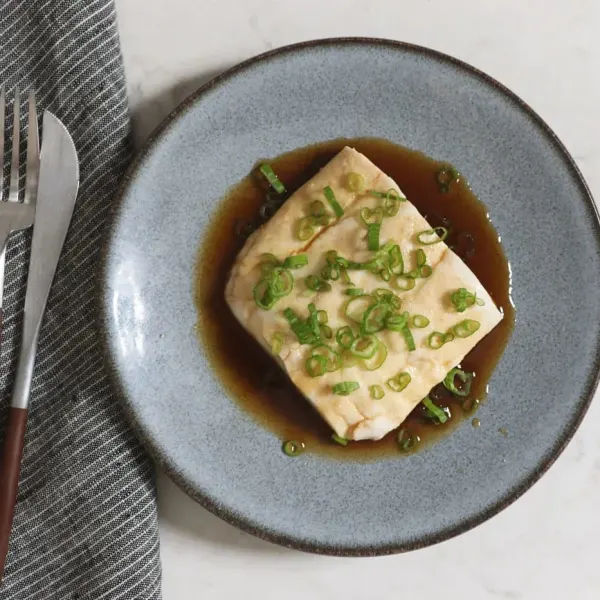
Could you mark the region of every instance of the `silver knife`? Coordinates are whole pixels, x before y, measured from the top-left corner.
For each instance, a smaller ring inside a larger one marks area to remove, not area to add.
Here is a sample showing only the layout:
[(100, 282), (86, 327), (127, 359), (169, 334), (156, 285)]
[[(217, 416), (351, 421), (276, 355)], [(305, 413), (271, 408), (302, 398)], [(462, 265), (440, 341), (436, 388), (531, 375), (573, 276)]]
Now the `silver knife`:
[(79, 183), (79, 165), (76, 150), (70, 134), (58, 118), (45, 110), (43, 118), (39, 184), (25, 301), (21, 348), (14, 384), (11, 406), (15, 408), (27, 409), (28, 405), (38, 339), (49, 294), (74, 209)]

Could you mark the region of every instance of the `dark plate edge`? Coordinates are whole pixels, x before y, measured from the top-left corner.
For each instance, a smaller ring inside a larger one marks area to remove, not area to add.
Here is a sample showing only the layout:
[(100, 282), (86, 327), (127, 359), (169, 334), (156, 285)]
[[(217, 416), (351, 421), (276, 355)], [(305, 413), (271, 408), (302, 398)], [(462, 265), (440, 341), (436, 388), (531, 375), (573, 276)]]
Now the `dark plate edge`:
[(134, 406), (129, 400), (121, 384), (116, 363), (112, 360), (106, 324), (108, 317), (103, 300), (113, 231), (126, 193), (135, 178), (135, 174), (155, 143), (181, 114), (192, 107), (201, 96), (259, 62), (310, 47), (341, 45), (378, 45), (418, 53), (462, 69), (496, 88), (526, 113), (543, 130), (563, 156), (589, 203), (589, 213), (593, 218), (597, 238), (600, 243), (600, 217), (589, 187), (570, 153), (549, 126), (530, 106), (497, 80), (467, 63), (438, 51), (412, 44), (388, 39), (361, 37), (341, 37), (320, 39), (298, 43), (271, 50), (246, 60), (218, 75), (189, 96), (167, 116), (152, 133), (132, 162), (123, 178), (120, 191), (114, 201), (108, 217), (100, 254), (98, 285), (96, 297), (101, 347), (107, 372), (129, 423), (138, 438), (154, 460), (182, 490), (205, 508), (225, 521), (261, 539), (290, 548), (323, 555), (368, 557), (407, 552), (439, 543), (466, 532), (494, 516), (517, 500), (543, 476), (562, 453), (575, 434), (588, 410), (600, 379), (600, 339), (598, 343), (595, 365), (596, 377), (589, 382), (587, 396), (575, 418), (565, 426), (563, 433), (550, 453), (543, 459), (534, 473), (520, 485), (510, 490), (496, 503), (477, 515), (457, 525), (408, 543), (367, 546), (337, 546), (304, 541), (265, 529), (224, 508), (201, 491), (194, 488), (177, 467), (162, 453), (157, 442), (150, 437), (137, 422)]

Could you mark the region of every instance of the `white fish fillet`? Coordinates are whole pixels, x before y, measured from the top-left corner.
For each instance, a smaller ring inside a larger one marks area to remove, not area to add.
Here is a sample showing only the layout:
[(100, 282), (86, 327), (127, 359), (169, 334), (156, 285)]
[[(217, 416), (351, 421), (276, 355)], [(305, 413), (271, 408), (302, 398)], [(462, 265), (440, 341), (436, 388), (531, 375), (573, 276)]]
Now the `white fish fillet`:
[[(308, 314), (308, 304), (313, 302), (319, 310), (327, 310), (330, 326), (334, 331), (345, 325), (356, 325), (344, 315), (342, 308), (347, 301), (346, 286), (333, 282), (333, 290), (309, 296), (303, 280), (308, 274), (319, 274), (325, 264), (324, 253), (335, 248), (342, 257), (359, 262), (366, 262), (373, 254), (367, 250), (366, 229), (358, 214), (364, 205), (375, 209), (382, 201), (371, 196), (349, 192), (344, 185), (350, 172), (360, 173), (365, 179), (367, 189), (386, 191), (392, 188), (402, 193), (396, 183), (364, 156), (352, 148), (346, 147), (315, 176), (291, 196), (274, 217), (247, 240), (232, 270), (225, 292), (226, 300), (235, 316), (254, 338), (270, 352), (274, 333), (283, 332), (284, 340), (277, 359), (294, 383), (340, 437), (352, 440), (378, 439), (399, 426), (435, 385), (442, 381), (449, 370), (458, 365), (468, 352), (501, 321), (503, 316), (477, 278), (459, 257), (442, 242), (429, 246), (419, 245), (415, 235), (431, 227), (410, 202), (402, 202), (396, 216), (383, 219), (379, 244), (391, 241), (399, 244), (408, 270), (415, 268), (415, 250), (423, 248), (434, 273), (427, 279), (417, 279), (416, 287), (407, 292), (400, 292), (367, 271), (350, 271), (353, 284), (369, 293), (378, 288), (389, 287), (402, 298), (401, 312), (426, 316), (432, 323), (426, 328), (412, 330), (417, 350), (409, 352), (403, 336), (399, 332), (383, 331), (376, 335), (388, 347), (388, 357), (379, 369), (372, 372), (358, 366), (342, 369), (314, 378), (308, 375), (304, 363), (311, 354), (310, 347), (299, 343), (282, 314), (288, 306), (304, 319)], [(307, 254), (309, 265), (294, 271), (295, 288), (267, 312), (255, 304), (253, 289), (261, 276), (260, 262), (262, 253), (271, 253), (281, 259), (297, 254)], [(330, 186), (344, 211), (343, 217), (307, 241), (300, 241), (296, 234), (298, 221), (307, 214), (309, 203), (318, 198), (326, 204), (323, 192), (325, 186)], [(427, 338), (434, 331), (446, 331), (466, 318), (477, 320), (482, 326), (468, 338), (457, 338), (436, 351), (428, 347)], [(483, 306), (476, 305), (458, 314), (450, 302), (450, 293), (464, 287), (485, 302)], [(411, 383), (401, 392), (393, 392), (384, 385), (388, 379), (404, 371), (411, 375)], [(359, 381), (360, 388), (347, 396), (333, 395), (331, 386), (344, 381)], [(372, 400), (368, 387), (379, 384), (386, 390), (381, 400)]]

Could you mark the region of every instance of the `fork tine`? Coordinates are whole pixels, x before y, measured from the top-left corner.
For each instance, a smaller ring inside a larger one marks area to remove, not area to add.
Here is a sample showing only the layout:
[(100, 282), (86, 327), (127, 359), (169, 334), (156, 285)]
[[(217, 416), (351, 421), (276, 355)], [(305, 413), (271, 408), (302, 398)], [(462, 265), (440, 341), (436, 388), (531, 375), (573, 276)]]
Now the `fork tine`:
[(28, 117), (27, 142), (27, 164), (24, 203), (35, 203), (37, 194), (39, 167), (39, 138), (37, 113), (34, 90), (30, 90), (29, 94), (28, 107), (29, 114)]
[(13, 133), (13, 142), (11, 166), (9, 195), (8, 200), (11, 201), (18, 202), (19, 198), (19, 160), (20, 138), (20, 97), (18, 88), (15, 90), (13, 111), (14, 115), (13, 124), (14, 122)]
[(4, 200), (3, 199), (3, 180), (4, 158), (4, 145), (5, 123), (5, 89), (3, 85), (0, 89), (0, 201)]

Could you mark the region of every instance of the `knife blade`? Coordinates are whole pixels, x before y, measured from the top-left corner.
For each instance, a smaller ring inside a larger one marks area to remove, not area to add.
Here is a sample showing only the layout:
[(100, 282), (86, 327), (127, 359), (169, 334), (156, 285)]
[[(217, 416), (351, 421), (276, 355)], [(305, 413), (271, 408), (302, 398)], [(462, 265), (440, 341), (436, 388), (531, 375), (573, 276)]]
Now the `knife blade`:
[(26, 292), (21, 347), (14, 384), (11, 406), (15, 408), (27, 409), (38, 339), (49, 294), (74, 209), (79, 185), (79, 165), (76, 150), (70, 134), (60, 120), (49, 111), (45, 111), (43, 117), (39, 183)]

